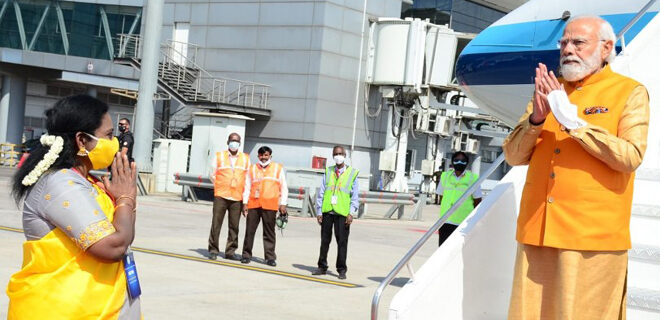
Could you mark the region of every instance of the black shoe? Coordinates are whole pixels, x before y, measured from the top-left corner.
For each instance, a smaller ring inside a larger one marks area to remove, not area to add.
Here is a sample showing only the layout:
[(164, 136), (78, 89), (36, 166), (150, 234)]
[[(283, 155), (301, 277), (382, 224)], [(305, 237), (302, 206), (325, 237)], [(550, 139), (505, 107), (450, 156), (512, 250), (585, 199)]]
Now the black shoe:
[(346, 280), (346, 272), (339, 272), (338, 279), (344, 280), (345, 278)]
[(241, 263), (246, 264), (250, 263), (251, 259), (249, 258), (244, 257), (240, 259)]
[(217, 260), (217, 258), (218, 254), (214, 253), (210, 253), (208, 257), (211, 260)]
[(270, 259), (272, 260), (267, 260), (266, 263), (268, 265), (274, 267), (277, 265), (275, 260), (274, 260)]
[(326, 270), (324, 269), (319, 269), (321, 268), (314, 270), (312, 273), (312, 275), (324, 275), (326, 274)]
[(225, 255), (225, 259), (237, 261), (241, 260), (241, 259), (233, 254), (231, 255)]

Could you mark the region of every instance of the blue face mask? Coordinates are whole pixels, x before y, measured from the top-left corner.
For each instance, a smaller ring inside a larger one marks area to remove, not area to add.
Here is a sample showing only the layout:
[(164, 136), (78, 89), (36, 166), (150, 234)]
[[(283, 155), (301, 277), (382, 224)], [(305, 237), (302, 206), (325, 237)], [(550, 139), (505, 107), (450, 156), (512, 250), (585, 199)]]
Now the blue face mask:
[(237, 151), (240, 145), (240, 142), (236, 141), (230, 141), (228, 144), (228, 148), (232, 151)]

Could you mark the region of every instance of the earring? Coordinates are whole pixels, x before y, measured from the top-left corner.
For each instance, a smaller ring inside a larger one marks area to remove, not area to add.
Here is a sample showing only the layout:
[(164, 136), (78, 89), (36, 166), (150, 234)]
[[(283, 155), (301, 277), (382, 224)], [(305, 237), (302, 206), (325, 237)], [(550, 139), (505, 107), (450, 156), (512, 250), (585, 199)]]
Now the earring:
[(78, 152), (77, 151), (77, 156), (86, 156), (88, 155), (88, 151), (83, 147), (82, 146)]

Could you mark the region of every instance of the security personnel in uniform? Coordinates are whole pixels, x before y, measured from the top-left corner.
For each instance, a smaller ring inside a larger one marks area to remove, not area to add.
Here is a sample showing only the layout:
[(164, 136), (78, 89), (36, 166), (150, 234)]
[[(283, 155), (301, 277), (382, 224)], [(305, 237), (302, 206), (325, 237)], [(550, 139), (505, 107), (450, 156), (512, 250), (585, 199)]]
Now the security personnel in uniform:
[(238, 151), (241, 141), (241, 137), (236, 133), (230, 133), (227, 143), (228, 145), (228, 150), (217, 152), (211, 163), (210, 178), (214, 184), (214, 196), (212, 224), (208, 242), (209, 259), (216, 260), (219, 253), (219, 235), (226, 211), (229, 211), (228, 217), (229, 229), (227, 242), (225, 252), (225, 258), (232, 260), (240, 260), (234, 255), (238, 245), (238, 236), (240, 217), (242, 209), (243, 195), (247, 177), (247, 172), (250, 165), (249, 157), (247, 154)]
[(241, 262), (246, 263), (251, 262), (254, 237), (259, 223), (263, 220), (263, 243), (265, 254), (266, 264), (270, 266), (276, 266), (276, 256), (275, 252), (276, 238), (275, 226), (276, 222), (276, 215), (279, 209), (280, 215), (287, 215), (286, 203), (288, 196), (288, 189), (284, 169), (282, 164), (271, 162), (272, 149), (267, 146), (263, 146), (258, 149), (259, 162), (250, 166), (243, 197), (243, 214), (246, 218), (246, 230), (243, 247)]
[(129, 161), (133, 162), (132, 153), (134, 142), (133, 134), (130, 130), (130, 121), (126, 118), (121, 118), (118, 123), (118, 130), (120, 134), (118, 138), (120, 146), (120, 152), (128, 157)]
[(346, 155), (345, 148), (336, 145), (333, 149), (333, 159), (337, 165), (327, 167), (322, 182), (316, 202), (317, 221), (321, 226), (321, 243), (317, 269), (311, 274), (316, 275), (325, 275), (328, 267), (327, 255), (332, 236), (333, 228), (338, 247), (338, 252), (336, 264), (339, 279), (346, 279), (347, 268), (346, 263), (348, 238), (353, 216), (357, 211), (359, 206), (358, 195), (359, 189), (357, 176), (360, 172), (356, 169), (346, 165), (344, 161)]
[[(452, 169), (442, 173), (437, 191), (440, 196), (441, 205), (440, 212), (441, 218), (474, 182), (478, 181), (479, 175), (466, 169), (468, 162), (468, 156), (463, 152), (459, 151), (452, 155)], [(482, 195), (481, 189), (477, 188), (475, 192), (467, 199), (463, 203), (439, 229), (439, 245), (441, 245), (472, 211), (481, 201)]]

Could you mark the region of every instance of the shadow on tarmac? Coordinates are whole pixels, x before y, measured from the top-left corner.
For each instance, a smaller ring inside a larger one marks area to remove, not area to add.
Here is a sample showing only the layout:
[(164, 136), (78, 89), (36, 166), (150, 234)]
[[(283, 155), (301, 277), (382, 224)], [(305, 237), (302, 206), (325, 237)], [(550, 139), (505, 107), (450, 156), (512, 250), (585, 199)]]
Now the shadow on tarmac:
[[(317, 267), (315, 266), (311, 266), (299, 264), (292, 264), (292, 266), (298, 269), (306, 271), (310, 273), (311, 273), (317, 269)], [(328, 269), (327, 271), (327, 275), (329, 275), (337, 277), (339, 275), (333, 272)]]
[[(407, 284), (410, 279), (411, 278), (405, 277), (399, 277), (392, 280), (391, 285), (397, 287), (402, 287), (406, 284)], [(368, 277), (368, 279), (379, 283), (383, 281), (386, 277)]]

